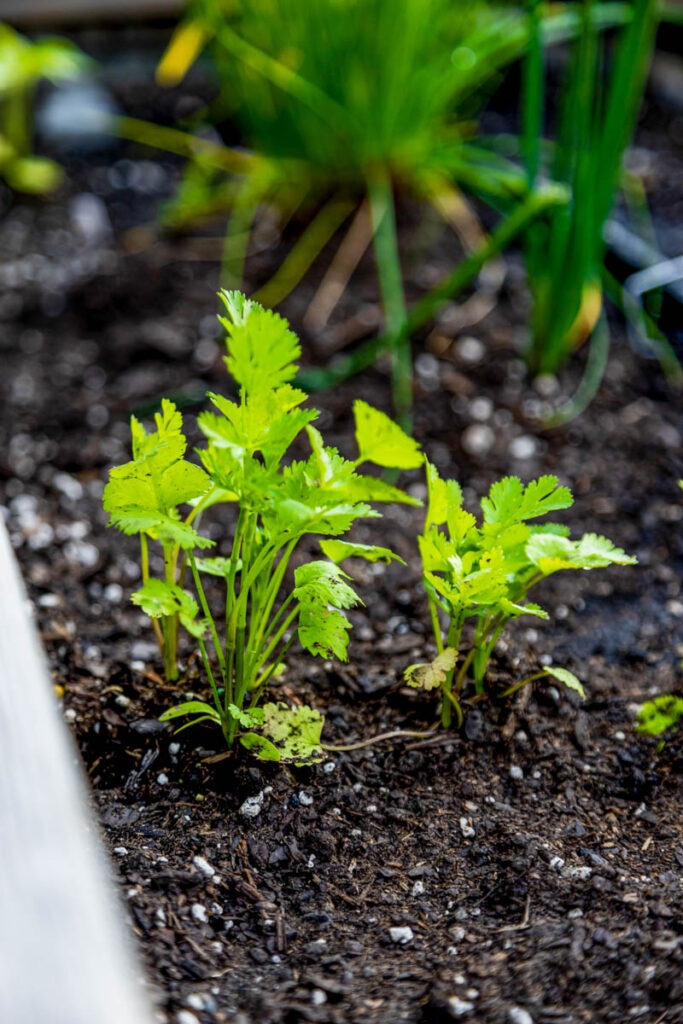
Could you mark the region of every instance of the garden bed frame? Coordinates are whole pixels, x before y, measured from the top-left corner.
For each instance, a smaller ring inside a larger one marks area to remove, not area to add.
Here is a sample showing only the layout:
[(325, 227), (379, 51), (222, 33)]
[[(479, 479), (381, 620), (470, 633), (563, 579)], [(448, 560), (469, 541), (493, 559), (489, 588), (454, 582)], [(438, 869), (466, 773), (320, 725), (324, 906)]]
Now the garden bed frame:
[(86, 786), (72, 742), (59, 718), (48, 668), (32, 618), (32, 613), (5, 527), (0, 516), (0, 772), (0, 819), (2, 830), (0, 886), (0, 1020), (5, 1024), (150, 1024), (152, 1018), (124, 930), (122, 916), (88, 803)]

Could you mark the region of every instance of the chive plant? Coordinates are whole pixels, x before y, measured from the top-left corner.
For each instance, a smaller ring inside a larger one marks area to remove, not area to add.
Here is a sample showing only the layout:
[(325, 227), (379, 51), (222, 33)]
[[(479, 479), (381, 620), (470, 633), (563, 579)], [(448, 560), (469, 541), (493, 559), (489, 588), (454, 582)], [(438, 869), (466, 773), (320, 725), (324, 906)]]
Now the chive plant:
[[(571, 541), (568, 529), (559, 523), (529, 525), (529, 521), (571, 506), (573, 498), (568, 487), (559, 486), (556, 476), (544, 476), (524, 486), (517, 477), (506, 477), (491, 486), (488, 496), (481, 499), (482, 523), (462, 507), (462, 489), (456, 480), (442, 480), (434, 466), (427, 462), (428, 503), (423, 534), (418, 538), (424, 581), (437, 652), (434, 662), (409, 666), (404, 676), (408, 685), (440, 694), (442, 724), (448, 727), (454, 712), (459, 725), (462, 721), (461, 699), (469, 684), (477, 695), (485, 694), (487, 669), (496, 644), (511, 620), (525, 614), (548, 620), (548, 613), (535, 603), (526, 601), (529, 591), (549, 575), (564, 569), (591, 569), (614, 564), (633, 564), (637, 561), (603, 537), (590, 533)], [(583, 695), (582, 686), (573, 674), (561, 667), (549, 666), (506, 689), (505, 696), (545, 676), (551, 676)], [(473, 619), (473, 637), (466, 636), (465, 625)]]
[[(227, 205), (231, 211), (225, 240), (224, 271), (234, 281), (240, 281), (251, 228), (260, 206), (277, 206), (284, 222), (297, 213), (309, 224), (274, 276), (254, 297), (274, 306), (293, 288), (335, 233), (350, 220), (329, 273), (348, 278), (367, 247), (373, 243), (386, 319), (385, 335), (328, 373), (309, 376), (306, 387), (326, 386), (374, 361), (381, 350), (391, 354), (394, 406), (406, 426), (412, 405), (409, 333), (473, 280), (485, 262), (495, 256), (545, 206), (564, 200), (564, 192), (544, 184), (529, 196), (524, 176), (514, 164), (473, 139), (473, 117), (504, 66), (523, 52), (529, 29), (518, 9), (472, 0), (464, 5), (445, 0), (316, 0), (243, 0), (234, 8), (198, 0), (179, 29), (160, 67), (162, 80), (173, 83), (209, 37), (221, 78), (221, 102), (229, 97), (230, 113), (252, 149), (246, 157), (233, 151), (222, 162), (203, 148), (189, 167), (170, 216), (181, 220)], [(397, 240), (395, 199), (406, 192), (431, 205), (457, 229), (467, 254), (464, 263), (417, 309), (407, 312)], [(499, 229), (487, 239), (463, 195), (463, 189), (487, 199), (506, 214)], [(543, 30), (550, 37), (571, 31), (571, 19), (564, 13), (544, 21)], [(166, 136), (172, 147), (190, 149), (180, 138)], [(130, 121), (122, 130), (145, 137)]]
[(571, 47), (570, 59), (556, 114), (556, 125), (549, 147), (542, 139), (546, 90), (539, 0), (529, 0), (530, 44), (524, 61), (524, 86), (522, 96), (522, 148), (529, 188), (533, 189), (544, 174), (571, 189), (570, 203), (551, 208), (547, 215), (534, 221), (526, 233), (526, 262), (534, 304), (528, 362), (536, 373), (555, 373), (576, 347), (593, 334), (593, 350), (584, 405), (599, 383), (607, 353), (608, 333), (603, 311), (604, 228), (618, 193), (624, 151), (632, 139), (653, 49), (658, 16), (658, 0), (635, 0), (626, 7), (628, 18), (616, 31), (610, 47), (595, 14), (600, 6), (595, 0), (581, 0), (579, 31)]
[[(419, 504), (399, 488), (358, 470), (365, 463), (394, 470), (419, 467), (422, 459), (418, 446), (389, 417), (359, 400), (354, 406), (358, 455), (350, 461), (325, 444), (314, 424), (317, 410), (301, 408), (307, 395), (292, 386), (301, 346), (284, 319), (235, 292), (222, 292), (227, 315), (219, 318), (227, 333), (227, 370), (238, 387), (238, 401), (213, 393), (208, 396), (215, 410), (201, 413), (197, 422), (208, 443), (199, 452), (201, 466), (187, 460), (181, 413), (165, 399), (151, 433), (132, 418), (132, 461), (111, 470), (102, 501), (113, 526), (141, 540), (142, 585), (131, 598), (153, 621), (168, 681), (178, 679), (177, 648), (179, 625), (197, 641), (210, 691), (210, 701), (191, 699), (167, 711), (162, 718), (214, 722), (231, 748), (240, 734), (243, 743), (268, 759), (308, 757), (318, 746), (322, 717), (309, 709), (285, 709), (276, 704), (261, 705), (261, 698), (296, 639), (310, 654), (346, 660), (350, 622), (344, 611), (361, 602), (337, 563), (340, 552), (373, 561), (397, 559), (387, 548), (348, 544), (340, 539), (357, 519), (380, 516), (370, 503), (394, 501)], [(213, 542), (200, 532), (202, 514), (212, 506), (236, 508), (236, 530), (227, 556), (206, 555)], [(324, 537), (320, 548), (328, 556), (297, 565), (291, 578), (287, 571), (299, 545), (310, 536)], [(308, 436), (309, 457), (287, 462), (289, 449), (301, 434)], [(150, 568), (149, 542), (161, 548), (164, 574), (155, 577)], [(223, 589), (220, 613), (211, 607), (209, 577)]]

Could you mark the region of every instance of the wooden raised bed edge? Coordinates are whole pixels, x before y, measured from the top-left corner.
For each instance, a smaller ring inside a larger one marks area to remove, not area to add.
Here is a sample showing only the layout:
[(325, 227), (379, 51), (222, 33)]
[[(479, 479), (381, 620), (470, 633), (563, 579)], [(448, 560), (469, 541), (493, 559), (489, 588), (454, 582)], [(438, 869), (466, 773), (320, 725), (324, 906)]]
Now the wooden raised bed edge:
[(88, 803), (86, 784), (73, 743), (59, 715), (48, 668), (32, 618), (32, 612), (0, 514), (0, 1020), (4, 1024), (150, 1024), (152, 1017), (125, 931), (122, 910), (114, 896), (114, 887)]

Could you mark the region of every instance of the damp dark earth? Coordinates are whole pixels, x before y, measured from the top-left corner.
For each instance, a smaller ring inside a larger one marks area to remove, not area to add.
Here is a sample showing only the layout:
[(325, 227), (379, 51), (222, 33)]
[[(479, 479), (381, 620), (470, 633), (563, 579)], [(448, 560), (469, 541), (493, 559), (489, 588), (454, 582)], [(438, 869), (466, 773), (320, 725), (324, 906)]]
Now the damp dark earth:
[[(460, 480), (470, 510), (494, 480), (512, 472), (525, 480), (549, 472), (573, 488), (576, 505), (559, 516), (573, 531), (603, 533), (638, 559), (638, 565), (556, 576), (537, 595), (552, 614), (548, 623), (517, 620), (495, 650), (489, 678), (501, 690), (550, 663), (571, 669), (585, 685), (587, 700), (546, 680), (504, 701), (466, 702), (462, 730), (390, 739), (347, 751), (331, 751), (320, 766), (299, 768), (262, 764), (242, 750), (223, 758), (219, 732), (200, 727), (175, 735), (159, 714), (204, 687), (200, 665), (190, 646), (181, 647), (181, 681), (165, 683), (149, 621), (128, 600), (139, 581), (138, 544), (107, 528), (100, 502), (108, 468), (129, 458), (129, 416), (150, 418), (163, 395), (174, 398), (192, 421), (207, 389), (225, 390), (222, 340), (215, 316), (220, 236), (163, 236), (154, 225), (158, 206), (178, 182), (178, 166), (128, 144), (72, 162), (58, 198), (14, 201), (3, 191), (0, 416), (0, 500), (26, 582), (61, 704), (92, 786), (94, 802), (161, 1022), (436, 1024), (456, 1020), (510, 1024), (683, 1023), (681, 739), (663, 746), (633, 730), (637, 708), (654, 694), (679, 691), (683, 650), (683, 503), (675, 481), (683, 475), (683, 401), (656, 361), (635, 350), (617, 320), (604, 381), (588, 411), (564, 427), (546, 429), (543, 419), (578, 387), (583, 355), (555, 376), (530, 381), (520, 356), (528, 305), (519, 258), (511, 252), (494, 286), (474, 291), (415, 340), (415, 436), (441, 474)], [(342, 748), (396, 730), (423, 732), (435, 727), (436, 702), (402, 684), (405, 666), (435, 655), (416, 545), (422, 511), (389, 505), (381, 521), (357, 529), (354, 540), (391, 546), (408, 565), (353, 565), (352, 574), (365, 606), (351, 611), (350, 661), (343, 665), (293, 653), (273, 689), (274, 699), (311, 704), (325, 713), (324, 743)], [(352, 281), (322, 340), (307, 334), (303, 319), (318, 282), (315, 271), (283, 306), (313, 366), (375, 329), (382, 315), (370, 258)], [(327, 440), (349, 456), (352, 399), (360, 397), (390, 413), (388, 366), (380, 365), (314, 399)], [(660, 217), (683, 195), (683, 148), (668, 151)], [(268, 237), (246, 265), (251, 285), (267, 278), (283, 255)], [(414, 294), (442, 271), (448, 259), (438, 240), (408, 283)], [(236, 526), (223, 513), (209, 522), (219, 554)], [(117, 100), (143, 116), (139, 92), (129, 82)], [(642, 159), (659, 145), (656, 116), (639, 149)], [(407, 249), (416, 224), (409, 206), (399, 224)], [(426, 496), (418, 471), (401, 478), (414, 497)], [(159, 111), (167, 100), (152, 91), (144, 101)]]

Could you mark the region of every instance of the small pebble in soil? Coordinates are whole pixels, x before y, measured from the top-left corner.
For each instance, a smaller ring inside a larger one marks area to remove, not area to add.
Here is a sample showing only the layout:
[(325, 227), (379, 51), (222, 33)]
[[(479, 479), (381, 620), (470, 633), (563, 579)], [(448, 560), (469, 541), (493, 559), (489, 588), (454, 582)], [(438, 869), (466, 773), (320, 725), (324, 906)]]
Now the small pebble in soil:
[(587, 866), (578, 866), (574, 867), (570, 866), (563, 869), (562, 876), (566, 878), (580, 880), (584, 880), (588, 878), (592, 875), (592, 868)]
[(168, 776), (164, 773), (160, 773), (157, 777), (157, 783), (162, 786), (168, 784), (169, 780)]
[(325, 992), (321, 989), (313, 989), (311, 996), (311, 1001), (314, 1006), (320, 1006), (324, 1005), (327, 1001), (327, 996)]
[(524, 779), (524, 773), (523, 769), (519, 766), (515, 765), (511, 765), (509, 769), (509, 773), (511, 778), (518, 781)]
[(411, 927), (407, 926), (397, 926), (389, 928), (389, 932), (391, 940), (395, 944), (405, 945), (411, 942), (414, 938), (414, 934)]
[(249, 818), (255, 818), (261, 813), (264, 796), (263, 792), (261, 792), (257, 795), (252, 797), (248, 797), (242, 804), (239, 809), (239, 814), (244, 817)]
[(198, 855), (193, 858), (193, 865), (199, 870), (201, 874), (208, 878), (213, 877), (216, 873), (214, 868), (210, 865), (206, 859)]
[(483, 343), (477, 338), (470, 336), (464, 336), (458, 340), (455, 346), (455, 350), (458, 358), (467, 363), (475, 363), (482, 359), (485, 351)]
[(131, 702), (130, 698), (123, 694), (119, 694), (115, 699), (117, 706), (125, 708), (129, 706)]
[(425, 888), (424, 884), (421, 880), (417, 880), (414, 884), (412, 888), (412, 896), (417, 897), (422, 896), (425, 892)]
[(299, 802), (303, 806), (311, 806), (314, 802), (314, 798), (308, 794), (304, 791), (300, 791), (298, 795)]
[(495, 433), (489, 426), (480, 424), (475, 424), (466, 428), (461, 437), (461, 443), (464, 450), (470, 455), (477, 456), (487, 453), (493, 446), (495, 442)]
[(336, 761), (327, 761), (323, 766), (323, 771), (328, 774), (334, 771), (336, 767)]
[(119, 583), (111, 583), (104, 588), (103, 595), (104, 599), (110, 603), (120, 603), (123, 597), (123, 589)]
[(565, 863), (564, 859), (559, 856), (553, 856), (549, 863), (550, 867), (558, 871), (560, 871), (564, 867)]
[(77, 716), (75, 709), (69, 708), (64, 711), (64, 717), (66, 721), (71, 723), (75, 721)]
[(187, 1010), (180, 1010), (175, 1018), (175, 1024), (199, 1024), (198, 1018), (194, 1014)]
[(471, 823), (471, 820), (465, 817), (461, 817), (459, 823), (462, 834), (464, 838), (473, 838), (476, 833), (475, 829)]
[(508, 1012), (508, 1024), (534, 1024), (534, 1021), (530, 1013), (525, 1009), (521, 1007), (511, 1007)]
[(202, 904), (194, 903), (191, 908), (191, 914), (194, 920), (199, 923), (206, 924), (208, 923), (208, 917), (206, 907)]
[(574, 920), (583, 917), (583, 910), (580, 908), (574, 908), (569, 911), (567, 915), (568, 919)]
[(168, 745), (168, 750), (171, 757), (177, 756), (180, 751), (180, 744), (176, 742), (173, 742)]
[(123, 857), (128, 855), (128, 851), (126, 847), (122, 846), (117, 846), (113, 851), (116, 856)]
[(508, 450), (512, 458), (520, 460), (530, 459), (536, 454), (537, 444), (536, 440), (530, 435), (521, 435), (510, 442)]
[(448, 999), (448, 1006), (451, 1016), (457, 1019), (465, 1016), (471, 1012), (474, 1008), (474, 1002), (463, 1000), (456, 996), (453, 996)]

